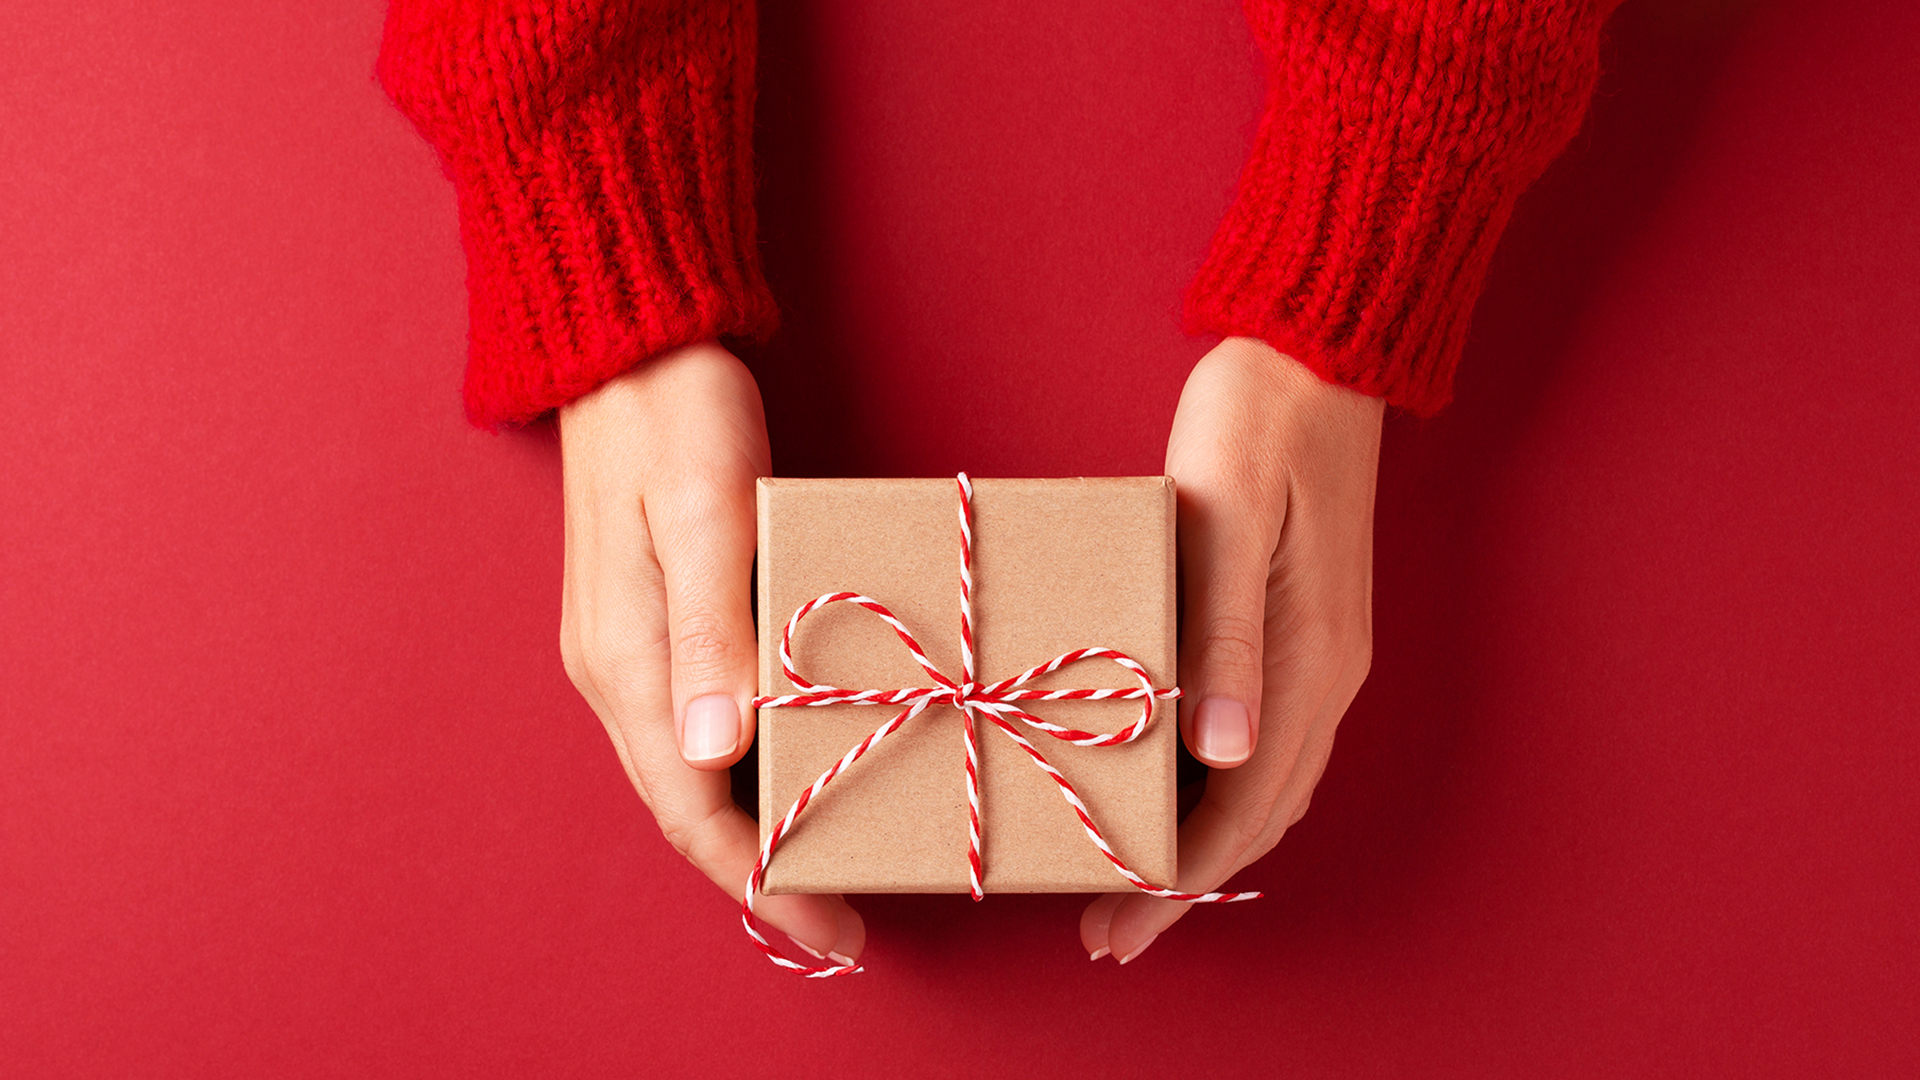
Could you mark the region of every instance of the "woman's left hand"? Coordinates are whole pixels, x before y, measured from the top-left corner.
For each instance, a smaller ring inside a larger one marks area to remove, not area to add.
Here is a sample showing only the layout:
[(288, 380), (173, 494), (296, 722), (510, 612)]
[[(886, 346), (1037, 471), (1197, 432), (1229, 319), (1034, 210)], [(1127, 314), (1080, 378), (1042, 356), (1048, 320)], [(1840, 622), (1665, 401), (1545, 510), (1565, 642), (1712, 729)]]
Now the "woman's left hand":
[[(1301, 364), (1255, 339), (1230, 337), (1199, 361), (1185, 385), (1170, 436), (1165, 469), (1176, 481), (1183, 594), (1180, 649), (1181, 729), (1186, 746), (1210, 768), (1204, 796), (1179, 828), (1178, 890), (1208, 892), (1269, 851), (1303, 814), (1328, 760), (1336, 728), (1368, 672), (1371, 653), (1372, 525), (1384, 402), (1322, 381)], [(1129, 892), (1101, 896), (1082, 915), (1081, 939), (1094, 960), (1110, 953), (1122, 963), (1132, 960), (1187, 911), (1189, 904)]]

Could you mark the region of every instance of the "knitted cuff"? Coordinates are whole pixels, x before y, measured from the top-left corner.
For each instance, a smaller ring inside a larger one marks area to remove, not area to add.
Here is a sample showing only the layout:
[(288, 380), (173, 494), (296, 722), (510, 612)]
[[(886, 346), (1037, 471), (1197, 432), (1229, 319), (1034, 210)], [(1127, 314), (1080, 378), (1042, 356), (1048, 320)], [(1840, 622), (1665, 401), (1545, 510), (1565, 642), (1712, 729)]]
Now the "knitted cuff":
[(664, 13), (618, 2), (472, 19), (436, 0), (395, 0), (377, 71), (383, 86), (438, 151), (456, 190), (468, 271), (470, 346), (465, 391), (469, 419), (485, 428), (523, 423), (578, 397), (657, 352), (694, 341), (729, 335), (764, 337), (773, 327), (777, 312), (760, 270), (755, 237), (751, 141), (755, 25), (752, 0), (696, 0)]
[(1255, 12), (1255, 31), (1269, 62), (1269, 100), (1235, 198), (1186, 297), (1188, 330), (1258, 338), (1305, 363), (1324, 379), (1377, 396), (1424, 416), (1448, 402), (1473, 305), (1482, 289), (1490, 256), (1518, 198), (1578, 129), (1597, 74), (1598, 29), (1611, 3), (1545, 2), (1523, 7), (1417, 0), (1388, 6), (1275, 3)]

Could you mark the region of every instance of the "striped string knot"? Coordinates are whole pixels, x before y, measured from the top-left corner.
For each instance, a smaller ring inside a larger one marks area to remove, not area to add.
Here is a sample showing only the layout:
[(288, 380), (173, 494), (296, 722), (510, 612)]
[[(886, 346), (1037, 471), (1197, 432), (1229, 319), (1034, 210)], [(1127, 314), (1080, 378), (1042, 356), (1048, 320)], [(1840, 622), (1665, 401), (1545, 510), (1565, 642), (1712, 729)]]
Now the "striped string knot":
[[(976, 726), (984, 719), (1012, 740), (1056, 786), (1092, 843), (1130, 885), (1150, 895), (1187, 902), (1234, 902), (1260, 897), (1258, 892), (1194, 894), (1155, 887), (1135, 873), (1113, 850), (1073, 786), (1013, 724), (1014, 720), (1077, 746), (1110, 746), (1131, 743), (1143, 734), (1153, 717), (1153, 701), (1180, 697), (1178, 688), (1156, 688), (1147, 669), (1124, 653), (1104, 647), (1077, 648), (997, 683), (980, 684), (976, 673), (971, 605), (971, 482), (964, 472), (957, 476), (961, 544), (960, 607), (962, 678), (952, 679), (935, 666), (908, 628), (878, 600), (853, 592), (830, 592), (801, 605), (784, 626), (779, 653), (783, 671), (800, 693), (755, 697), (754, 708), (804, 707), (848, 704), (904, 706), (899, 712), (843, 755), (804, 790), (766, 837), (743, 895), (742, 919), (748, 935), (775, 964), (814, 979), (863, 971), (860, 965), (809, 966), (789, 959), (772, 947), (754, 925), (755, 898), (773, 854), (802, 811), (832, 781), (893, 732), (934, 705), (952, 706), (961, 712), (969, 822), (969, 887), (973, 899), (982, 900), (979, 773)], [(791, 650), (794, 632), (806, 615), (834, 603), (848, 603), (872, 612), (887, 623), (934, 685), (891, 689), (846, 689), (810, 681), (796, 670)], [(1139, 700), (1142, 713), (1130, 724), (1113, 733), (1091, 733), (1057, 725), (1025, 711), (1021, 703), (1062, 700)], [(1134, 687), (1045, 690), (1026, 686), (1033, 680), (1086, 660), (1109, 660), (1129, 672), (1138, 684)]]

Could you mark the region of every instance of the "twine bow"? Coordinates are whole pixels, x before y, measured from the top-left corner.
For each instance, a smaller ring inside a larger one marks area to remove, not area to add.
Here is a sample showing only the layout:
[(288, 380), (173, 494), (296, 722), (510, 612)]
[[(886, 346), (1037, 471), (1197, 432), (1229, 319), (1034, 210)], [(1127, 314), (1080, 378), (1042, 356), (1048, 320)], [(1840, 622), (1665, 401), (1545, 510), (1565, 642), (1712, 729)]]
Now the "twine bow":
[[(1129, 868), (1110, 847), (1075, 788), (1008, 719), (1013, 719), (1077, 746), (1108, 746), (1129, 743), (1140, 737), (1153, 718), (1153, 700), (1179, 698), (1178, 688), (1157, 689), (1145, 668), (1126, 654), (1104, 647), (1077, 648), (1012, 677), (983, 686), (977, 677), (971, 612), (971, 482), (964, 472), (957, 476), (961, 546), (960, 609), (962, 676), (956, 681), (937, 669), (907, 627), (879, 601), (854, 592), (830, 592), (800, 606), (786, 624), (780, 642), (780, 659), (784, 673), (802, 692), (754, 698), (755, 709), (846, 704), (906, 706), (832, 765), (798, 797), (781, 820), (770, 830), (748, 881), (743, 898), (742, 921), (754, 942), (775, 964), (814, 979), (863, 971), (860, 965), (807, 966), (788, 959), (771, 946), (753, 925), (755, 898), (775, 850), (807, 805), (834, 779), (901, 726), (934, 705), (951, 705), (962, 712), (969, 825), (969, 880), (972, 899), (982, 900), (977, 721), (984, 718), (1011, 739), (1057, 786), (1091, 842), (1131, 885), (1149, 895), (1188, 902), (1234, 902), (1261, 897), (1259, 892), (1192, 894), (1154, 887)], [(795, 669), (791, 648), (794, 631), (809, 613), (841, 601), (872, 611), (890, 625), (934, 686), (909, 688), (852, 690), (810, 682)], [(1032, 701), (1138, 699), (1143, 707), (1136, 721), (1111, 734), (1090, 733), (1059, 726), (1027, 712), (1020, 703)], [(1030, 681), (1079, 661), (1107, 659), (1127, 670), (1140, 684), (1131, 688), (1045, 690), (1025, 687)]]

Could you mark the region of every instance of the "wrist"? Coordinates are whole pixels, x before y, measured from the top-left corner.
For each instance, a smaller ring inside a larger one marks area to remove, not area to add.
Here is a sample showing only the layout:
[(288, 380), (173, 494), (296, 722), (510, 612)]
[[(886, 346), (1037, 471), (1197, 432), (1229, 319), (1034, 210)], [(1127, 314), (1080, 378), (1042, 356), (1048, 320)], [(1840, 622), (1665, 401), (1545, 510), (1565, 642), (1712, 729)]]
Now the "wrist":
[(717, 468), (719, 459), (710, 456), (723, 453), (727, 462), (764, 476), (771, 470), (762, 402), (753, 375), (728, 349), (711, 339), (663, 350), (559, 408), (557, 415), (564, 469), (574, 468), (589, 460), (617, 463), (627, 485), (672, 469), (672, 463), (692, 456), (708, 458), (708, 468)]
[(1376, 426), (1383, 422), (1387, 400), (1335, 380), (1293, 355), (1279, 350), (1266, 341), (1254, 337), (1236, 336), (1224, 338), (1206, 359), (1233, 366), (1248, 388), (1270, 408), (1301, 415), (1320, 414), (1359, 423), (1371, 422)]

